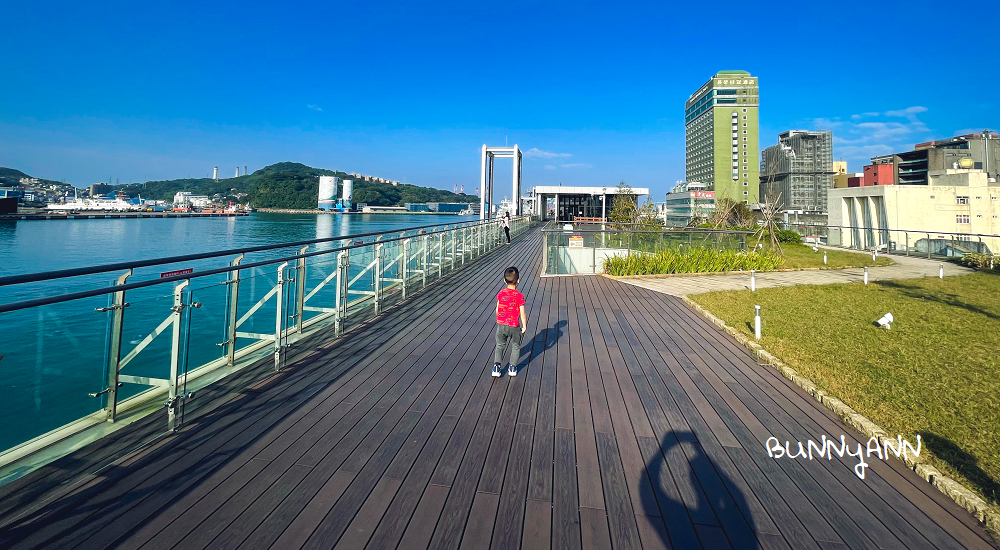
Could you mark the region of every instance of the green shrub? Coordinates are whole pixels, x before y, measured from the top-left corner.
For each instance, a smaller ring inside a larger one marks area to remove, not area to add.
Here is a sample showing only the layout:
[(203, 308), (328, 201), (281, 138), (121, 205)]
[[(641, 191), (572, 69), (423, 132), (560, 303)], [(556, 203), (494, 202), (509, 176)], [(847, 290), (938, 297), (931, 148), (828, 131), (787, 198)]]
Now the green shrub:
[(750, 251), (722, 250), (706, 248), (691, 248), (683, 247), (666, 249), (655, 253), (634, 253), (624, 256), (615, 256), (604, 259), (604, 273), (615, 276), (642, 275), (677, 273), (693, 273), (755, 270), (764, 271), (777, 269), (782, 265), (783, 259), (771, 251)]
[(962, 265), (980, 270), (988, 270), (992, 268), (1000, 268), (1000, 257), (989, 254), (975, 253), (967, 253), (962, 256), (960, 260)]
[(776, 235), (777, 238), (780, 243), (799, 243), (801, 240), (801, 235), (795, 231), (791, 230), (779, 230)]

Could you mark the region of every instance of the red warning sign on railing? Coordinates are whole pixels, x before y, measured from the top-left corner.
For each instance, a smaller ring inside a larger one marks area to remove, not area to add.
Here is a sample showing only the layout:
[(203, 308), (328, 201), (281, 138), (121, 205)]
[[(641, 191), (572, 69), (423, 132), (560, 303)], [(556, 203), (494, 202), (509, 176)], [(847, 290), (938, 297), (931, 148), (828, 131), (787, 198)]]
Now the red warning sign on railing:
[(179, 276), (193, 273), (193, 268), (186, 268), (188, 269), (183, 269), (165, 272), (160, 273), (160, 278), (166, 278)]

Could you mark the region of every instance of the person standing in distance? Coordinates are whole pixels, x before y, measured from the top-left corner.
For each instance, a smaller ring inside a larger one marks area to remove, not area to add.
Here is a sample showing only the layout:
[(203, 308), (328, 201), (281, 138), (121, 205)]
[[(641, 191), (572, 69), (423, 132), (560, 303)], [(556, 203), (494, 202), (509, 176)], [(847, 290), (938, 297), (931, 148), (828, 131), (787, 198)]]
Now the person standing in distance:
[(519, 270), (513, 266), (506, 269), (504, 273), (505, 288), (498, 293), (495, 310), (497, 326), (495, 339), (496, 343), (492, 376), (497, 377), (502, 376), (501, 365), (508, 345), (512, 346), (508, 370), (508, 376), (516, 376), (516, 367), (519, 361), (521, 343), (526, 329), (525, 298), (516, 288), (519, 281)]
[(511, 244), (510, 231), (510, 219), (509, 212), (505, 212), (503, 219), (502, 217), (502, 222), (504, 229), (508, 245)]

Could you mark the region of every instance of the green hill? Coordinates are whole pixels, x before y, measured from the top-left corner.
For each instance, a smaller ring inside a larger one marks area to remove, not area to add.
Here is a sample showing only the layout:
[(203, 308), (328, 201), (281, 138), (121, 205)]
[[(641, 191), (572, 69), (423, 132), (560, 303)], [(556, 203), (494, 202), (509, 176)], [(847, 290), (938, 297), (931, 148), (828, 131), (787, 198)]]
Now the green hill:
[[(33, 177), (16, 169), (0, 167), (0, 186), (18, 186), (21, 178), (31, 178)], [(39, 178), (39, 185), (47, 185), (51, 184), (63, 186), (64, 185), (68, 185), (57, 181)]]
[[(300, 163), (282, 162), (263, 168), (245, 176), (218, 180), (202, 178), (155, 181), (138, 184), (116, 186), (116, 190), (133, 197), (140, 196), (149, 199), (172, 200), (175, 193), (182, 191), (211, 196), (218, 194), (229, 200), (247, 203), (257, 208), (315, 209), (317, 204), (319, 176), (325, 175), (354, 180), (353, 202), (381, 206), (400, 206), (408, 202), (452, 202), (471, 203), (478, 202), (478, 198), (438, 189), (406, 184), (395, 185), (361, 181), (343, 172), (310, 167)], [(338, 188), (337, 196), (342, 196), (342, 189)]]

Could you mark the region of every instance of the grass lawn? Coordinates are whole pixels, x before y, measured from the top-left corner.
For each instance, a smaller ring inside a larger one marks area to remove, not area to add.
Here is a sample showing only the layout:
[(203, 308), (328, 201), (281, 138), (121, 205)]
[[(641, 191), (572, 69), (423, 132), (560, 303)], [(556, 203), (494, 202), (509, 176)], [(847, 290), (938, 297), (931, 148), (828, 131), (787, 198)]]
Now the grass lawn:
[(867, 267), (892, 265), (893, 261), (887, 256), (878, 256), (877, 260), (873, 262), (870, 253), (849, 252), (838, 250), (826, 250), (828, 261), (827, 265), (823, 265), (823, 254), (824, 248), (815, 253), (810, 245), (786, 243), (781, 245), (784, 253), (784, 262), (781, 269), (824, 268), (836, 269), (848, 267)]
[[(694, 295), (690, 297), (733, 327), (752, 337), (753, 305), (761, 305), (763, 347), (798, 371), (884, 428), (892, 436), (899, 434), (915, 443), (915, 434), (920, 434), (934, 466), (976, 490), (994, 504), (1000, 502), (1000, 299), (1000, 274), (976, 273), (962, 276), (875, 282), (867, 286), (860, 283), (786, 287), (747, 291), (729, 291)], [(896, 319), (889, 331), (875, 327), (873, 321), (890, 311)]]

